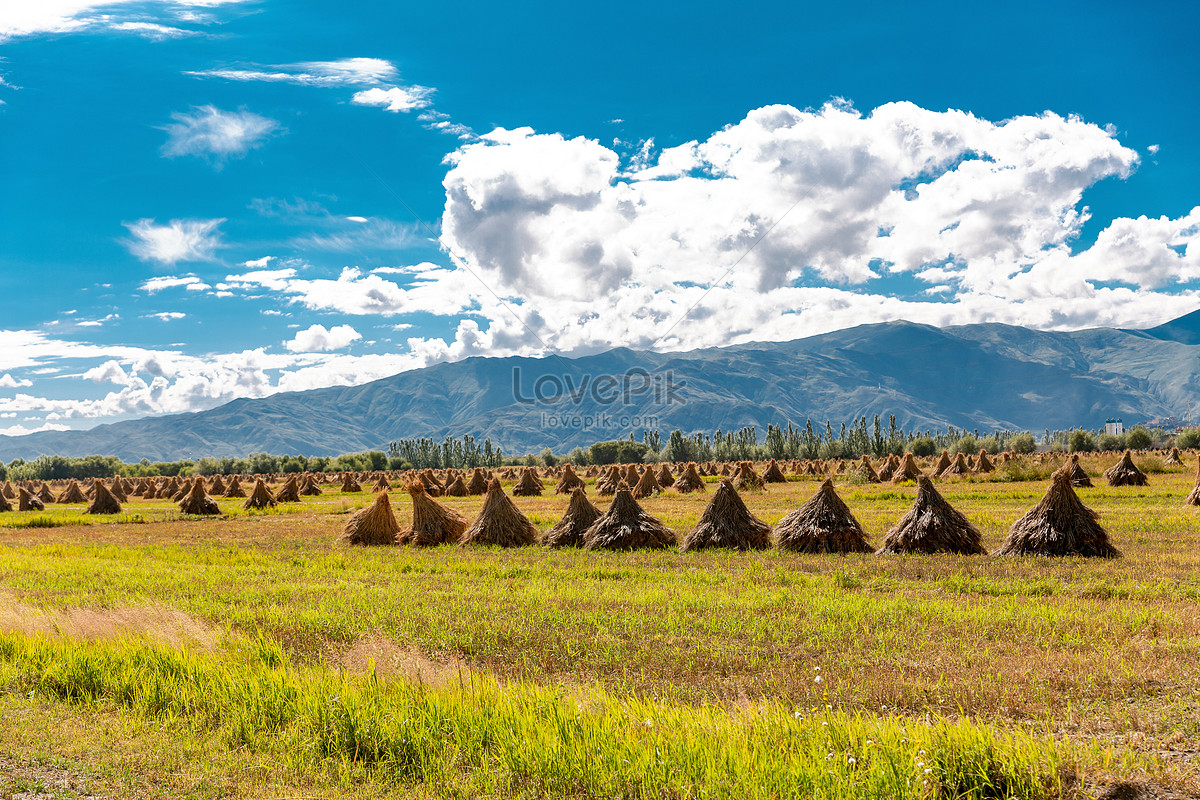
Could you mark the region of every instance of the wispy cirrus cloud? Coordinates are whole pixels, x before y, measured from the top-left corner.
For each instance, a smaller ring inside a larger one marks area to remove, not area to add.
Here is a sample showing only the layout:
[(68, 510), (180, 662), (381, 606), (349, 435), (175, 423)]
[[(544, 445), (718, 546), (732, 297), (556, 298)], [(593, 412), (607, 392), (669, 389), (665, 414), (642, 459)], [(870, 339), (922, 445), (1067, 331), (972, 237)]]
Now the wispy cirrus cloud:
[(13, 0), (0, 4), (0, 42), (42, 35), (59, 35), (98, 31), (109, 31), (130, 33), (156, 41), (195, 35), (200, 31), (178, 27), (178, 23), (206, 24), (214, 20), (210, 11), (200, 12), (195, 10), (236, 5), (250, 0), (32, 0), (28, 2)]
[(173, 219), (165, 225), (157, 225), (153, 219), (141, 219), (125, 225), (133, 238), (123, 242), (132, 254), (144, 261), (151, 261), (166, 265), (173, 265), (178, 262), (209, 261), (213, 259), (214, 251), (222, 245), (219, 227), (226, 219)]
[(289, 83), (306, 86), (335, 87), (381, 84), (395, 81), (399, 74), (395, 66), (387, 60), (374, 58), (359, 57), (328, 61), (309, 61), (278, 65), (252, 65), (187, 71), (183, 74), (196, 77), (219, 78), (232, 81)]
[(351, 103), (358, 105), (380, 107), (390, 112), (408, 112), (429, 106), (434, 90), (428, 87), (419, 86), (401, 87), (394, 86), (387, 88), (374, 88), (354, 93)]
[(242, 157), (252, 149), (262, 146), (268, 138), (281, 131), (278, 121), (245, 110), (225, 111), (210, 105), (194, 108), (191, 113), (179, 112), (171, 115), (171, 122), (161, 128), (168, 133), (168, 140), (160, 150), (165, 157), (194, 156), (207, 159), (219, 170), (229, 159)]

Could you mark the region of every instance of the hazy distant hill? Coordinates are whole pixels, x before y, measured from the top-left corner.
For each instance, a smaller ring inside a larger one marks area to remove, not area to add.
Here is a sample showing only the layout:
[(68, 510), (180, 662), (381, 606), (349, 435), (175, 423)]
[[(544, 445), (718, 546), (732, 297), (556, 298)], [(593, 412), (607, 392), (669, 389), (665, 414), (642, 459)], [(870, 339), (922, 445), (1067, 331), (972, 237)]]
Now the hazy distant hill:
[[(112, 454), (126, 460), (238, 455), (260, 450), (278, 454), (330, 455), (379, 447), (401, 437), (488, 436), (508, 453), (537, 452), (548, 445), (557, 452), (631, 432), (619, 425), (622, 416), (654, 417), (660, 430), (708, 431), (790, 421), (839, 422), (863, 415), (894, 413), (902, 426), (1031, 429), (1099, 426), (1109, 416), (1122, 416), (1127, 422), (1187, 413), (1200, 399), (1200, 311), (1148, 331), (1097, 329), (1063, 333), (994, 324), (939, 328), (903, 322), (868, 325), (789, 342), (761, 343), (665, 354), (618, 349), (583, 358), (477, 358), (415, 370), (356, 387), (338, 387), (238, 400), (208, 411), (107, 424), (88, 431), (46, 432), (0, 439), (0, 459), (29, 458), (48, 453), (65, 455)], [(621, 376), (633, 370), (629, 388), (636, 390), (646, 382), (641, 370), (679, 386), (673, 402), (657, 402), (653, 392), (631, 393), (628, 406), (616, 391), (591, 391), (602, 376)], [(548, 427), (545, 415), (557, 418), (612, 416), (609, 427)], [(519, 396), (531, 397), (540, 378), (543, 391), (560, 385), (569, 393), (543, 402), (520, 403)], [(514, 370), (521, 371), (516, 392)]]

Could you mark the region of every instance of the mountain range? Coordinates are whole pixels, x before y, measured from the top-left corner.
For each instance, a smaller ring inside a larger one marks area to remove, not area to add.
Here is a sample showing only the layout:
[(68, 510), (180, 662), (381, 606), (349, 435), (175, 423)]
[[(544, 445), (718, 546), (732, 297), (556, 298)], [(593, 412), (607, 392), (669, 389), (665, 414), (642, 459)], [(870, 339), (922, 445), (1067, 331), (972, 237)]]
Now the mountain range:
[(907, 429), (944, 428), (1030, 430), (1100, 427), (1109, 416), (1130, 422), (1171, 416), (1187, 418), (1200, 402), (1200, 315), (1200, 310), (1150, 330), (1096, 329), (1061, 332), (998, 324), (979, 324), (941, 328), (902, 321), (866, 325), (787, 342), (762, 342), (662, 354), (621, 348), (585, 357), (476, 357), (415, 370), (354, 387), (336, 387), (236, 400), (206, 411), (123, 421), (83, 431), (50, 431), (0, 439), (0, 460), (42, 456), (115, 455), (126, 461), (242, 456), (259, 450), (275, 454), (328, 455), (384, 448), (387, 442), (408, 437), (486, 436), (510, 455), (537, 452), (548, 446), (557, 453), (650, 428), (693, 432), (756, 426), (850, 421), (862, 415), (891, 414)]

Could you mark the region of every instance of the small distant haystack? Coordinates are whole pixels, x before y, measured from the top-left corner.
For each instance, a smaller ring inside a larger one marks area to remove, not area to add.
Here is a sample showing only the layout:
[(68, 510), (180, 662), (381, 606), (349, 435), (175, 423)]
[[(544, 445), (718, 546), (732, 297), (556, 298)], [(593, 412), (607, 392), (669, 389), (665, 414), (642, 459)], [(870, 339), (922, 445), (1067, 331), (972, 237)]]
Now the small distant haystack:
[(216, 501), (206, 493), (203, 479), (196, 478), (189, 493), (179, 504), (180, 509), (183, 513), (193, 515), (219, 515), (221, 511)]
[(483, 469), (475, 467), (471, 479), (467, 484), (468, 493), (473, 496), (485, 494), (488, 490), (489, 480)]
[(387, 492), (392, 488), (385, 475), (381, 474), (380, 475), (371, 489), (375, 492)]
[(420, 479), (425, 488), (426, 492), (433, 497), (441, 496), (444, 492), (444, 486), (438, 479), (431, 468), (426, 468), (420, 475)]
[(922, 474), (918, 479), (918, 490), (917, 497), (911, 509), (885, 536), (880, 553), (932, 553), (987, 554), (981, 543), (981, 534), (961, 513), (949, 505), (936, 490), (931, 480)]
[(118, 501), (123, 503), (128, 501), (128, 497), (123, 484), (120, 478), (114, 478), (109, 485), (110, 492)]
[(1172, 447), (1168, 455), (1163, 462), (1164, 465), (1177, 466), (1185, 466), (1178, 447)]
[(1148, 485), (1148, 478), (1133, 462), (1130, 450), (1126, 450), (1120, 461), (1104, 473), (1109, 485), (1116, 487), (1129, 485), (1138, 486)]
[(995, 471), (996, 467), (990, 459), (986, 449), (981, 449), (978, 455), (978, 459), (974, 469), (976, 473), (990, 473)]
[(0, 513), (13, 511), (12, 505), (8, 498), (4, 496), (3, 490), (0, 490)]
[(662, 488), (658, 483), (653, 469), (647, 468), (642, 474), (636, 485), (631, 492), (636, 499), (642, 499), (656, 495), (660, 493)]
[(911, 452), (906, 452), (903, 458), (891, 474), (890, 479), (892, 483), (899, 483), (905, 481), (916, 481), (925, 476), (917, 465)]
[(461, 537), (461, 544), (466, 545), (476, 544), (509, 547), (531, 545), (537, 543), (538, 531), (531, 521), (518, 509), (504, 492), (498, 479), (492, 478), (479, 515)]
[(722, 480), (696, 526), (684, 538), (679, 550), (686, 551), (713, 548), (729, 548), (739, 550), (757, 550), (769, 548), (771, 543), (771, 527), (750, 512), (729, 480)]
[(55, 502), (55, 497), (53, 493), (50, 489), (47, 483), (44, 480), (35, 495), (45, 504), (50, 504)]
[(1092, 487), (1093, 484), (1087, 472), (1081, 467), (1078, 454), (1072, 454), (1069, 461), (1061, 469), (1067, 472), (1073, 486), (1078, 487)]
[(763, 480), (754, 469), (752, 462), (748, 461), (740, 462), (736, 473), (733, 478), (733, 483), (736, 489), (744, 491), (751, 490), (760, 490), (764, 488), (764, 484)]
[(522, 472), (521, 476), (514, 486), (512, 492), (514, 496), (540, 496), (543, 490), (543, 486), (536, 476), (532, 467), (526, 467)]
[(941, 473), (942, 477), (959, 476), (964, 476), (970, 474), (971, 468), (967, 462), (964, 454), (959, 452), (954, 457), (950, 466)]
[(548, 547), (582, 547), (584, 543), (584, 534), (592, 524), (602, 516), (602, 512), (588, 499), (582, 487), (576, 487), (572, 492), (566, 512), (561, 520), (547, 531), (542, 538), (542, 543)]
[(245, 498), (246, 494), (237, 475), (233, 475), (230, 479), (224, 491), (224, 497), (229, 498)]
[(571, 464), (567, 463), (555, 487), (555, 494), (572, 494), (574, 489), (584, 487), (584, 482), (574, 471)]
[(453, 479), (448, 482), (445, 488), (444, 492), (446, 496), (459, 497), (467, 496), (470, 494), (462, 478), (461, 474), (455, 472)]
[(3, 486), (0, 492), (6, 499), (16, 499), (17, 495), (11, 483), (6, 480), (3, 484)]
[(946, 449), (943, 449), (938, 460), (933, 469), (931, 474), (933, 478), (940, 478), (951, 468), (952, 462)]
[(689, 493), (693, 491), (705, 491), (705, 485), (697, 470), (696, 462), (689, 462), (687, 466), (681, 474), (675, 481), (672, 488), (681, 493)]
[(317, 496), (323, 493), (312, 474), (306, 473), (301, 480), (299, 493), (303, 496)]
[(1195, 505), (1200, 506), (1200, 459), (1198, 459), (1197, 480), (1192, 490), (1187, 497), (1185, 502), (1190, 505)]
[(1082, 556), (1111, 558), (1120, 556), (1119, 550), (1112, 545), (1105, 530), (1099, 523), (1097, 514), (1080, 501), (1071, 484), (1069, 471), (1061, 468), (1052, 475), (1049, 489), (1038, 504), (1013, 524), (1004, 543), (996, 553), (1000, 555)]
[(274, 495), (277, 502), (297, 503), (301, 502), (300, 495), (300, 489), (296, 477), (293, 473)]
[(226, 490), (226, 486), (220, 474), (214, 476), (210, 485), (209, 491), (213, 497), (223, 495)]
[(608, 473), (597, 480), (596, 485), (598, 494), (602, 496), (613, 495), (622, 479), (620, 468), (614, 465), (609, 469)]
[(631, 463), (626, 467), (623, 478), (631, 487), (636, 485), (636, 484), (640, 478), (640, 474), (638, 467), (634, 464)]
[(413, 526), (396, 536), (397, 543), (421, 546), (433, 546), (457, 542), (462, 536), (467, 527), (467, 520), (460, 514), (430, 497), (422, 481), (413, 481), (405, 486), (412, 497), (413, 509)]
[(873, 467), (868, 455), (864, 454), (851, 475), (867, 483), (880, 483), (880, 477)]
[(879, 470), (878, 475), (880, 482), (886, 482), (891, 480), (900, 463), (898, 458), (894, 453), (889, 455)]
[(343, 493), (358, 493), (362, 491), (362, 487), (355, 477), (354, 473), (348, 472), (344, 475), (340, 490)]
[(64, 504), (87, 503), (87, 498), (77, 480), (71, 479), (66, 487), (58, 498), (58, 503)]
[(761, 477), (764, 483), (784, 483), (788, 480), (780, 468), (775, 459), (771, 458)]
[(780, 520), (775, 527), (776, 543), (781, 550), (803, 553), (863, 553), (872, 552), (863, 528), (835, 491), (832, 479), (826, 479), (815, 495), (803, 505)]
[(660, 467), (655, 476), (660, 487), (666, 488), (671, 486), (675, 482), (675, 477), (672, 473), (667, 463), (664, 462)]
[(380, 546), (396, 544), (397, 535), (400, 531), (400, 526), (393, 512), (387, 492), (379, 492), (371, 505), (355, 512), (348, 520), (341, 536), (341, 540), (351, 545)]
[(37, 496), (32, 494), (25, 487), (21, 486), (18, 490), (18, 509), (21, 511), (28, 511), (33, 510), (40, 511), (44, 510), (44, 504)]
[(275, 507), (277, 503), (263, 479), (260, 476), (256, 481), (253, 491), (243, 504), (243, 509), (249, 510), (254, 509), (262, 509), (270, 507)]
[(644, 511), (633, 496), (628, 484), (623, 481), (617, 487), (613, 500), (609, 508), (584, 534), (584, 548), (590, 550), (608, 550), (625, 551), (639, 549), (664, 549), (674, 546), (676, 542), (673, 532), (660, 521)]
[(85, 513), (90, 514), (117, 514), (122, 512), (122, 506), (100, 479), (95, 479), (93, 486), (93, 498)]

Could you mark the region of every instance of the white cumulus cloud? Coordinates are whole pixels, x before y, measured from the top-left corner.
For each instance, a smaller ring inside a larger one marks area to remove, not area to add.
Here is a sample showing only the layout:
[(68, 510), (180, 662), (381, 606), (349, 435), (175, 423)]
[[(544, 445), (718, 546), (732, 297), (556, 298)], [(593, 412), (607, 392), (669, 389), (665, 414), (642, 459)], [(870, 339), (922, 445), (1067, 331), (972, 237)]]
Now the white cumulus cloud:
[(406, 112), (426, 107), (430, 104), (434, 90), (428, 87), (419, 86), (399, 87), (394, 86), (387, 88), (381, 88), (377, 87), (357, 92), (352, 96), (352, 103), (359, 105), (381, 107), (390, 112)]
[(34, 384), (28, 379), (14, 379), (11, 374), (5, 373), (0, 378), (0, 388), (21, 388), (30, 387)]
[(349, 325), (341, 325), (328, 329), (319, 324), (314, 324), (307, 329), (298, 332), (292, 340), (285, 343), (286, 348), (291, 352), (304, 353), (320, 352), (341, 349), (362, 338), (360, 333)]

